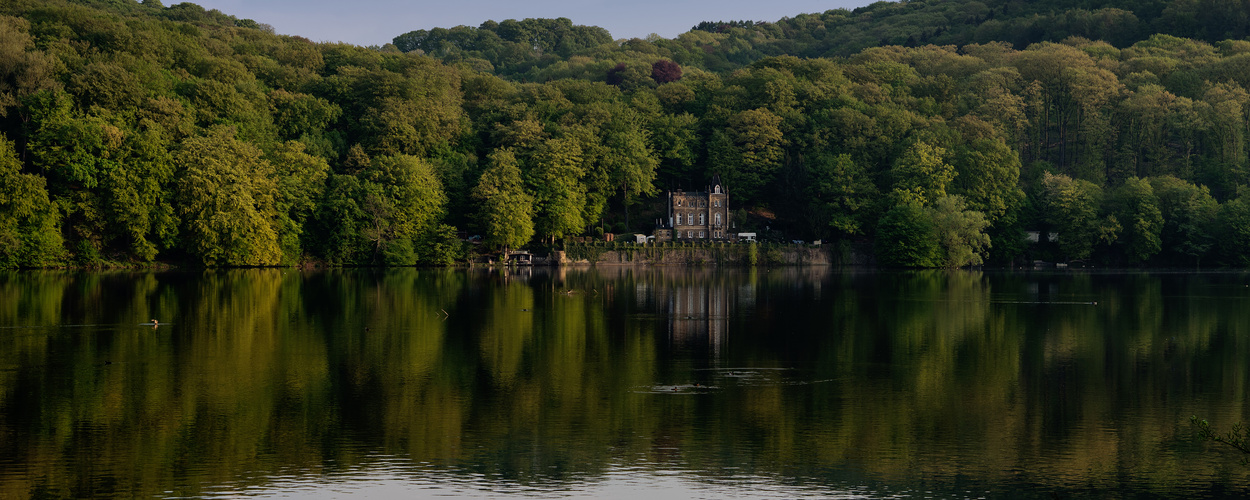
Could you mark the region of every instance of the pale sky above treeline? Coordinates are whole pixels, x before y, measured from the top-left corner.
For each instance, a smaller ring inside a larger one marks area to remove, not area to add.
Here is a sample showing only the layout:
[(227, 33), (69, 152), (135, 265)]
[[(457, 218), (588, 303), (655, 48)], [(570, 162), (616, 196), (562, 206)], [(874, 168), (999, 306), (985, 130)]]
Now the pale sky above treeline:
[[(195, 4), (243, 19), (250, 19), (273, 26), (277, 33), (302, 36), (317, 41), (344, 42), (365, 46), (389, 43), (393, 37), (414, 30), (463, 25), (476, 27), (488, 20), (567, 17), (575, 24), (599, 26), (608, 30), (615, 39), (641, 37), (654, 33), (665, 38), (672, 38), (689, 30), (701, 21), (728, 21), (733, 20), (774, 21), (804, 13), (819, 13), (836, 8), (853, 8), (870, 4), (870, 0), (635, 0), (630, 1), (578, 0), (408, 0), (192, 0)], [(166, 6), (178, 3), (166, 0)]]

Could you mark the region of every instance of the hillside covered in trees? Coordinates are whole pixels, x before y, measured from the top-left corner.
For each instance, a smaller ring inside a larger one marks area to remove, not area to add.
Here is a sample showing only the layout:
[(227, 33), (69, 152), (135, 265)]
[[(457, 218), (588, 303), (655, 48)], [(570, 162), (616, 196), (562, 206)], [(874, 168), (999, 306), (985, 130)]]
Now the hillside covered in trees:
[[(674, 39), (612, 40), (606, 31), (562, 19), (514, 20), (402, 34), (384, 48), (314, 42), (185, 2), (167, 7), (156, 1), (15, 0), (0, 7), (0, 267), (168, 261), (210, 265), (283, 265), (312, 260), (337, 265), (446, 264), (467, 257), (458, 233), (481, 234), (488, 249), (559, 244), (566, 237), (614, 230), (648, 232), (658, 212), (651, 198), (665, 188), (700, 188), (714, 173), (722, 176), (745, 226), (769, 215), (769, 227), (792, 238), (874, 242), (880, 263), (901, 266), (953, 266), (1018, 259), (1088, 260), (1115, 265), (1250, 264), (1250, 80), (1247, 10), (1214, 0), (1126, 1), (911, 1), (797, 16), (773, 22), (707, 22)], [(1057, 237), (1027, 244), (1026, 230)]]

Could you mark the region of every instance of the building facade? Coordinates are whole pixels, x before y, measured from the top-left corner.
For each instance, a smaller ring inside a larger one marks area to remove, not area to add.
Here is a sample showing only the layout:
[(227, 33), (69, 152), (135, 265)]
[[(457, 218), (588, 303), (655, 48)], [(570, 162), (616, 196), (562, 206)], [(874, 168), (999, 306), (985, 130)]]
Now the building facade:
[(729, 197), (717, 174), (708, 187), (702, 192), (671, 191), (667, 193), (668, 211), (668, 219), (657, 221), (655, 236), (657, 241), (730, 241), (735, 235), (729, 209)]

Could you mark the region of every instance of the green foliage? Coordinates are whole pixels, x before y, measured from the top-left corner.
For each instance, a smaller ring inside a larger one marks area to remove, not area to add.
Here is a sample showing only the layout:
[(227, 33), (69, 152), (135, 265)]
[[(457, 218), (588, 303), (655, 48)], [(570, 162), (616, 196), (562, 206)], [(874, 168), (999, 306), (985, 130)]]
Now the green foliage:
[(880, 220), (876, 229), (875, 253), (879, 264), (888, 267), (938, 267), (944, 263), (937, 228), (929, 212), (918, 202), (912, 201), (897, 205), (885, 213)]
[[(441, 236), (438, 221), (442, 218), (446, 199), (441, 183), (429, 163), (417, 157), (401, 155), (374, 158), (369, 168), (359, 174), (365, 194), (361, 206), (364, 215), (362, 237), (373, 250), (374, 262), (389, 265), (413, 265), (417, 263), (444, 260), (443, 252), (434, 242), (445, 242), (445, 236)], [(419, 243), (423, 241), (429, 241), (424, 247)]]
[(272, 164), (263, 158), (258, 148), (236, 138), (233, 128), (217, 127), (206, 136), (193, 138), (184, 142), (175, 159), (181, 172), (177, 181), (178, 213), (183, 225), (181, 233), (189, 252), (204, 265), (259, 266), (280, 264), (283, 259), (279, 238), (280, 225), (277, 198), (279, 194)]
[[(1171, 265), (1217, 254), (1228, 265), (1243, 262), (1237, 199), (1250, 185), (1250, 99), (1246, 41), (1217, 39), (1245, 32), (1244, 22), (1209, 18), (1228, 6), (1204, 1), (1138, 4), (1120, 0), (1095, 6), (1061, 0), (1025, 4), (969, 1), (888, 3), (798, 16), (773, 23), (708, 23), (670, 40), (654, 37), (613, 42), (607, 32), (563, 19), (532, 19), (405, 33), (388, 48), (367, 48), (274, 35), (265, 25), (194, 6), (52, 0), (12, 4), (0, 11), (0, 132), (15, 141), (16, 176), (38, 176), (55, 215), (50, 221), (63, 241), (26, 265), (52, 265), (72, 255), (102, 263), (192, 259), (210, 265), (278, 265), (313, 259), (346, 264), (429, 264), (459, 253), (447, 227), (486, 234), (489, 247), (507, 248), (597, 231), (609, 220), (634, 229), (663, 216), (653, 197), (663, 189), (698, 189), (720, 174), (734, 209), (768, 216), (736, 219), (741, 228), (767, 223), (775, 239), (875, 239), (883, 249), (880, 214), (950, 225), (933, 230), (941, 255), (909, 255), (901, 266), (954, 266), (1032, 256)], [(1025, 230), (1059, 234), (1058, 245), (1022, 243)], [(902, 217), (900, 206), (925, 207), (926, 217)], [(960, 196), (964, 207), (937, 206), (947, 196)], [(497, 160), (506, 149), (513, 165), (502, 172)], [(980, 241), (993, 234), (993, 255)]]
[(1250, 200), (1243, 196), (1224, 203), (1220, 208), (1216, 219), (1218, 248), (1220, 256), (1224, 264), (1239, 267), (1250, 267), (1250, 255), (1245, 254), (1245, 250), (1250, 243)]
[(1102, 200), (1102, 190), (1096, 185), (1087, 181), (1046, 173), (1041, 182), (1043, 211), (1047, 222), (1054, 231), (1058, 233), (1058, 242), (1061, 253), (1069, 259), (1086, 259), (1091, 255), (1094, 246), (1102, 236), (1107, 234), (1114, 221), (1110, 219), (1099, 220), (1099, 211)]
[(457, 237), (456, 228), (445, 224), (441, 224), (436, 227), (422, 234), (416, 241), (417, 262), (422, 265), (439, 266), (449, 266), (459, 261), (465, 261), (468, 257), (468, 243), (461, 240)]
[(1150, 179), (1164, 223), (1160, 236), (1160, 243), (1164, 253), (1171, 253), (1179, 257), (1198, 260), (1208, 253), (1214, 244), (1215, 222), (1219, 209), (1219, 205), (1206, 188), (1169, 176)]
[(127, 135), (120, 150), (121, 167), (108, 170), (101, 183), (102, 195), (107, 223), (101, 230), (112, 248), (119, 249), (140, 261), (149, 262), (156, 258), (160, 250), (172, 246), (179, 229), (171, 192), (174, 185), (175, 165), (167, 139), (158, 126)]
[(819, 157), (811, 173), (812, 180), (805, 191), (812, 209), (811, 215), (817, 228), (816, 234), (850, 235), (860, 235), (865, 233), (864, 223), (868, 210), (876, 202), (878, 194), (876, 187), (867, 171), (846, 153), (835, 157), (823, 156)]
[(1124, 184), (1113, 193), (1112, 206), (1116, 218), (1122, 225), (1122, 231), (1117, 242), (1122, 245), (1129, 261), (1135, 263), (1147, 261), (1161, 250), (1160, 234), (1162, 230), (1164, 220), (1156, 199), (1151, 183), (1147, 180), (1134, 177), (1126, 180)]
[[(1227, 445), (1244, 454), (1250, 455), (1250, 443), (1248, 443), (1244, 425), (1240, 422), (1232, 425), (1231, 430), (1221, 433), (1213, 429), (1208, 421), (1204, 419), (1200, 419), (1196, 416), (1191, 416), (1190, 421), (1199, 439), (1203, 440)], [(1243, 458), (1241, 461), (1242, 465), (1250, 465), (1250, 458)]]
[(291, 262), (299, 258), (304, 250), (301, 237), (305, 223), (312, 217), (317, 207), (317, 201), (322, 195), (330, 169), (325, 159), (306, 153), (303, 143), (295, 141), (289, 141), (275, 146), (274, 150), (270, 155), (270, 162), (276, 167), (275, 172), (278, 185), (278, 194), (275, 201), (279, 215), (281, 245), (286, 262)]
[(959, 196), (945, 196), (938, 199), (933, 207), (926, 209), (931, 220), (944, 256), (941, 263), (944, 267), (955, 268), (980, 265), (984, 263), (984, 258), (991, 245), (990, 237), (984, 231), (990, 224), (982, 212), (967, 209), (963, 198)]
[(528, 185), (534, 190), (537, 207), (536, 228), (538, 235), (550, 241), (558, 240), (566, 236), (579, 234), (586, 224), (585, 211), (587, 207), (587, 188), (581, 181), (586, 175), (583, 160), (583, 149), (574, 137), (547, 140), (539, 147), (534, 159), (535, 164), (529, 173)]
[(894, 180), (891, 196), (899, 203), (926, 206), (934, 204), (939, 198), (946, 196), (947, 188), (955, 176), (955, 169), (945, 161), (946, 151), (942, 148), (933, 146), (924, 142), (915, 142), (895, 162), (891, 173)]
[(783, 147), (787, 142), (781, 129), (782, 118), (763, 107), (739, 112), (729, 116), (726, 132), (722, 135), (715, 135), (709, 145), (709, 161), (722, 169), (726, 185), (733, 186), (738, 197), (745, 202), (759, 199), (778, 172), (784, 155)]
[(587, 243), (565, 243), (564, 248), (567, 258), (574, 261), (586, 261), (590, 263), (598, 262), (601, 258), (606, 249), (597, 242), (589, 242)]
[(490, 162), (473, 191), (473, 197), (479, 204), (480, 213), (478, 217), (484, 226), (484, 243), (494, 248), (506, 250), (513, 248), (519, 248), (528, 243), (535, 233), (533, 217), (534, 198), (525, 191), (515, 156), (510, 149), (501, 149), (491, 154)]
[(1024, 201), (1024, 192), (1019, 188), (1020, 166), (1019, 156), (1000, 138), (976, 138), (957, 148), (953, 162), (955, 169), (954, 182), (951, 187), (952, 192), (964, 196), (970, 207), (983, 213), (993, 223)]
[(317, 253), (331, 263), (342, 264), (372, 264), (372, 253), (365, 240), (364, 232), (367, 228), (363, 203), (366, 193), (364, 184), (354, 175), (339, 174), (330, 176), (327, 182), (327, 187), (321, 199), (313, 223), (316, 240)]
[(0, 268), (35, 267), (53, 264), (59, 259), (63, 251), (56, 207), (50, 202), (44, 179), (36, 175), (20, 173), (20, 165), (11, 142), (0, 135)]
[(531, 18), (519, 21), (510, 19), (499, 22), (487, 21), (477, 28), (462, 26), (449, 29), (439, 28), (412, 31), (395, 37), (392, 43), (400, 50), (406, 52), (417, 51), (449, 61), (479, 59), (490, 62), (491, 66), (505, 72), (517, 71), (542, 60), (545, 55), (552, 54), (567, 58), (572, 54), (612, 42), (610, 34), (604, 29), (592, 26), (574, 25), (570, 19), (561, 17), (554, 19)]

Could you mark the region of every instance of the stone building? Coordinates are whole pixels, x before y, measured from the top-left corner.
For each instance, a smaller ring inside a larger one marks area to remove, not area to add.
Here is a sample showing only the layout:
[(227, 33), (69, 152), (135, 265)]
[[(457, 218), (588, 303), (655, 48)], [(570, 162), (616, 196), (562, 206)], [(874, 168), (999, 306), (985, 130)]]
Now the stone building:
[(734, 235), (730, 218), (729, 197), (717, 174), (712, 178), (712, 183), (701, 192), (671, 191), (667, 193), (668, 216), (667, 220), (658, 220), (655, 232), (656, 241), (730, 241)]

